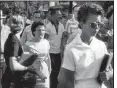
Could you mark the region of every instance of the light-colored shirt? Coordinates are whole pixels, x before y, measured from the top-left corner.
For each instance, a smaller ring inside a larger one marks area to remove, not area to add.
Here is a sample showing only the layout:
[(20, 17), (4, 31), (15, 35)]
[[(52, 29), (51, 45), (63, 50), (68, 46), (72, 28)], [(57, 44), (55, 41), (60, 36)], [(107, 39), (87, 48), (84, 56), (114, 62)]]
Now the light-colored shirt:
[(65, 29), (69, 34), (75, 33), (79, 33), (80, 35), (81, 31), (78, 26), (79, 24), (79, 23), (75, 18), (73, 14), (72, 17), (72, 18), (67, 21)]
[(31, 30), (31, 28), (32, 24), (31, 24), (25, 28), (22, 35), (21, 40), (21, 44), (25, 44), (27, 42), (25, 41), (30, 41), (33, 37)]
[(55, 27), (51, 22), (47, 24), (46, 27), (46, 31), (48, 35), (49, 33), (49, 38), (48, 39), (50, 43), (50, 53), (60, 53), (61, 52), (60, 50), (61, 40), (63, 31), (64, 33), (64, 28), (63, 23), (62, 25), (59, 21), (58, 29), (58, 33), (57, 35)]
[[(95, 82), (93, 82), (94, 80), (92, 81), (88, 81), (91, 79), (95, 79), (97, 78), (100, 68), (102, 60), (103, 60), (104, 55), (108, 53), (107, 50), (106, 46), (103, 42), (99, 40), (94, 37), (91, 42), (90, 45), (88, 45), (82, 42), (82, 41), (79, 35), (77, 35), (75, 39), (71, 43), (67, 45), (65, 50), (63, 62), (62, 67), (71, 71), (74, 71), (75, 73), (75, 75), (74, 76), (76, 81), (80, 81), (74, 85), (76, 86), (74, 87), (79, 88), (101, 88), (97, 86), (99, 86), (99, 85), (96, 81), (96, 80), (95, 81)], [(86, 81), (81, 81), (84, 80)]]
[(72, 18), (67, 21), (65, 29), (69, 34), (68, 42), (67, 43), (71, 42), (74, 38), (74, 36), (75, 38), (78, 33), (80, 35), (82, 31), (81, 30), (78, 26), (79, 24), (79, 22), (75, 20), (74, 15)]
[(8, 25), (2, 25), (1, 34), (1, 51), (4, 52), (4, 45), (10, 33), (11, 33), (10, 28)]

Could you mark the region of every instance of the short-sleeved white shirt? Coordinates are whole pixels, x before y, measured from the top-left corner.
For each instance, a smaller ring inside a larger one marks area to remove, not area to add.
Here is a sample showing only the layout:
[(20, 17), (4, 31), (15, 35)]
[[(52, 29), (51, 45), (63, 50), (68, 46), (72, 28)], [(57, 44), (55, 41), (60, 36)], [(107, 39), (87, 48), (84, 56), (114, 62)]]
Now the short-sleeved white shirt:
[[(69, 70), (74, 71), (75, 71), (75, 80), (81, 80), (92, 79), (96, 79), (98, 75), (101, 64), (102, 61), (105, 54), (107, 54), (107, 49), (105, 45), (102, 41), (99, 40), (94, 37), (91, 42), (90, 45), (88, 45), (82, 42), (82, 40), (81, 40), (79, 35), (77, 35), (76, 39), (77, 39), (75, 43), (75, 40), (71, 43), (67, 45), (65, 50), (63, 62), (62, 67)], [(81, 87), (84, 88), (90, 88), (88, 87)]]
[(50, 43), (50, 53), (60, 53), (61, 52), (60, 50), (61, 40), (63, 31), (64, 33), (64, 28), (63, 23), (62, 25), (59, 21), (58, 29), (58, 33), (57, 35), (55, 27), (51, 22), (47, 24), (46, 27), (46, 31), (48, 35), (49, 33), (49, 39), (48, 39)]

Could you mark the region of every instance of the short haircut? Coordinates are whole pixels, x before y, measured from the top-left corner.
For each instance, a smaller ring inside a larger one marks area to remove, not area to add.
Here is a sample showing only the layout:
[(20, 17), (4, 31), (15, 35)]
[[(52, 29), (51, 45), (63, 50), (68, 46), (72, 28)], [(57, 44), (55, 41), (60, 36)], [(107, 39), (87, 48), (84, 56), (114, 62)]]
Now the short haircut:
[(58, 11), (60, 11), (60, 9), (55, 9), (57, 10), (52, 9), (54, 10), (51, 10), (51, 15), (57, 14), (55, 13)]
[(34, 32), (35, 32), (37, 27), (40, 26), (44, 26), (44, 23), (40, 21), (36, 22), (34, 22), (31, 27), (31, 29), (33, 36), (35, 36)]
[(79, 9), (77, 14), (77, 18), (78, 22), (82, 22), (85, 23), (86, 22), (89, 15), (90, 14), (102, 15), (103, 16), (104, 15), (104, 11), (102, 7), (100, 5), (93, 3), (86, 3), (82, 5)]
[(23, 14), (27, 16), (27, 12), (25, 11), (21, 11), (20, 14), (22, 15)]
[(41, 11), (39, 10), (35, 10), (37, 11), (34, 11), (33, 15), (36, 13), (40, 13), (41, 15)]
[(113, 5), (111, 6), (110, 6), (106, 14), (106, 18), (109, 19), (112, 15), (114, 13), (114, 9)]
[(62, 9), (62, 7), (60, 6), (53, 6), (49, 8), (50, 13), (51, 11), (51, 15), (57, 14), (56, 13), (57, 11), (61, 11)]
[(21, 15), (16, 14), (12, 15), (9, 19), (10, 26), (11, 28), (11, 23), (20, 24), (22, 25), (20, 25), (22, 29), (18, 30), (11, 29), (11, 32), (16, 33), (20, 31), (24, 28), (24, 23), (25, 25), (24, 20), (24, 19)]

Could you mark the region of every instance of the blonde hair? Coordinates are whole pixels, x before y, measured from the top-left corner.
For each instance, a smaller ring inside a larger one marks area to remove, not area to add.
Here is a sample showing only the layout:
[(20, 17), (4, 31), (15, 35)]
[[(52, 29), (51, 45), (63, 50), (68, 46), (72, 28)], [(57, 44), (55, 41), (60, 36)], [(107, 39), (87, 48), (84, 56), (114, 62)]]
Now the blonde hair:
[[(19, 24), (21, 29), (22, 30), (23, 30), (25, 23), (24, 19), (21, 15), (15, 14), (16, 15), (12, 15), (9, 20), (9, 27), (10, 25), (10, 28), (12, 23), (17, 24)], [(14, 31), (18, 31), (20, 30), (16, 30)], [(12, 30), (11, 29), (11, 31), (12, 31)]]

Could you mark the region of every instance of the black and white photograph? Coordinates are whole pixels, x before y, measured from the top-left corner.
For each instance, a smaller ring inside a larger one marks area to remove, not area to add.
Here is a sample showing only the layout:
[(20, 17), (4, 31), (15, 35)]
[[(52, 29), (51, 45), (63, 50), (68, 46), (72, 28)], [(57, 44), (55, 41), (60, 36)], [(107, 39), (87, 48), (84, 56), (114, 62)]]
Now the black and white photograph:
[(66, 1), (58, 0), (41, 1), (37, 0), (33, 1), (34, 0), (14, 1), (0, 1), (0, 88), (114, 88), (115, 81), (114, 80), (114, 37), (114, 0), (103, 0), (105, 1), (97, 0), (93, 1), (89, 0), (76, 0), (72, 1), (70, 0)]

